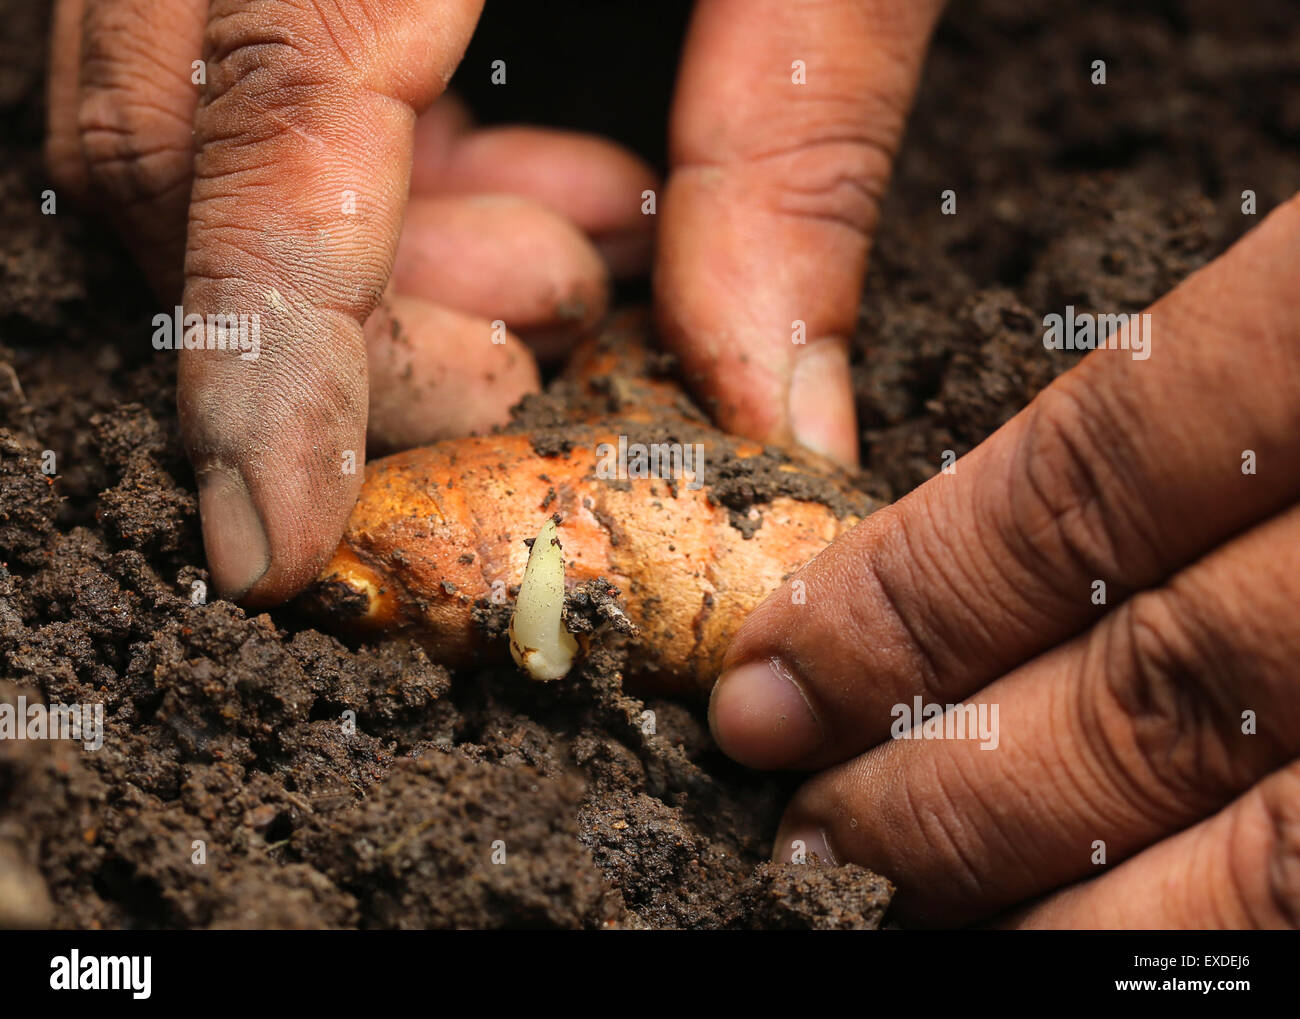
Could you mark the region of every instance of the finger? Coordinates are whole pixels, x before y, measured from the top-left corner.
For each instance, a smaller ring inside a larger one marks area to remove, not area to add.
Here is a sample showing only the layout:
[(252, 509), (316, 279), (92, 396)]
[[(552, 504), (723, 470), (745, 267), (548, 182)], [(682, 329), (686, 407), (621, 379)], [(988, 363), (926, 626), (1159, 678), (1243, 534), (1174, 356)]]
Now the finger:
[(136, 256), (155, 292), (173, 300), (180, 291), (193, 153), (192, 119), (199, 92), (193, 63), (199, 57), (207, 0), (180, 0), (168, 7), (168, 17), (159, 18), (153, 0), (96, 0), (84, 7), (76, 128), (90, 191)]
[(899, 889), (892, 908), (911, 924), (968, 923), (1089, 875), (1101, 850), (1112, 865), (1214, 813), (1300, 753), (1300, 700), (1295, 696), (1294, 663), (1300, 656), (1300, 635), (1294, 625), (1294, 606), (1300, 599), (1300, 507), (1294, 507), (1207, 555), (1161, 587), (1138, 594), (1087, 632), (995, 682), (927, 730), (911, 704), (896, 712), (893, 740), (815, 779), (796, 796), (783, 823), (778, 853), (819, 833), (833, 858), (858, 862), (890, 877)]
[(459, 143), (475, 126), (472, 114), (459, 97), (451, 93), (445, 93), (416, 119), (413, 137), (411, 191), (413, 195), (423, 192), (417, 185), (421, 180), (439, 173)]
[(501, 320), (545, 357), (558, 356), (603, 318), (609, 303), (608, 269), (588, 239), (570, 222), (537, 201), (510, 195), (482, 195), (450, 198), (413, 198), (408, 205), (391, 281), (396, 292), (411, 295), (491, 321)]
[[(760, 766), (818, 765), (844, 759), (885, 738), (892, 706), (920, 694), (940, 703), (957, 701), (1020, 663), (1076, 633), (1130, 593), (1153, 585), (1225, 538), (1287, 506), (1300, 496), (1300, 473), (1291, 468), (1300, 452), (1300, 338), (1294, 317), (1294, 280), (1300, 269), (1300, 201), (1293, 200), (1209, 267), (1200, 271), (1150, 309), (1151, 359), (1135, 362), (1125, 350), (1096, 350), (1055, 382), (1000, 431), (961, 460), (827, 549), (797, 576), (807, 591), (802, 605), (777, 592), (750, 616), (727, 655), (727, 668), (713, 695), (714, 732), (727, 753)], [(774, 728), (794, 697), (809, 710), (802, 722)], [(1257, 458), (1258, 473), (1243, 473), (1243, 450)]]
[(1291, 763), (1213, 817), (1149, 849), (1100, 876), (1068, 888), (1003, 920), (1004, 925), (1025, 928), (1113, 929), (1300, 929), (1300, 763)]
[(334, 548), (360, 485), (367, 402), (363, 323), (382, 296), (392, 265), (409, 178), (414, 110), (426, 107), (440, 92), (460, 57), (479, 12), (479, 2), (370, 4), (355, 0), (324, 5), (296, 5), (265, 0), (215, 0), (205, 39), (209, 88), (195, 116), (196, 156), (186, 264), (185, 310), (201, 316), (236, 313), (259, 316), (261, 353), (251, 361), (219, 349), (186, 349), (180, 353), (179, 398), (183, 434), (195, 465), (208, 561), (219, 592), (259, 606), (286, 598), (314, 578)]
[(58, 188), (67, 192), (74, 201), (83, 202), (88, 192), (88, 173), (77, 128), (77, 113), (80, 88), (81, 38), (84, 0), (56, 0), (51, 25), (51, 38), (48, 68), (46, 124), (47, 130), (44, 151), (45, 164)]
[(496, 331), (491, 322), (416, 298), (396, 295), (385, 300), (368, 319), (365, 327), (370, 377), (368, 447), (373, 455), (382, 455), (445, 438), (484, 432), (508, 421), (510, 408), (528, 393), (538, 391), (541, 383), (531, 352), (516, 336)]
[(496, 192), (514, 194), (534, 199), (559, 213), (588, 235), (607, 260), (614, 275), (621, 278), (645, 272), (653, 240), (654, 217), (643, 212), (644, 192), (658, 189), (658, 175), (643, 161), (613, 142), (575, 132), (525, 127), (502, 127), (474, 131), (460, 137), (442, 158), (417, 159), (413, 173), (412, 193), (416, 195), (464, 195)]
[(764, 441), (797, 442), (847, 464), (857, 463), (857, 434), (845, 345), (854, 328), (869, 243), (931, 29), (941, 5), (937, 0), (826, 0), (792, 4), (782, 0), (702, 0), (695, 7), (671, 118), (671, 165), (655, 272), (655, 304), (665, 340), (679, 353), (718, 421), (731, 431)]

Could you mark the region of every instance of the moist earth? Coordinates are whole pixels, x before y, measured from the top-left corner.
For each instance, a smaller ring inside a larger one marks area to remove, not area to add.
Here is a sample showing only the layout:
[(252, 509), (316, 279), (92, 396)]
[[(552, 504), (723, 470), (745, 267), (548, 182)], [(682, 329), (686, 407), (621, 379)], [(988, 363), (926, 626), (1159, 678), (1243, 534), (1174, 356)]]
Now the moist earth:
[[(731, 764), (713, 746), (701, 706), (623, 692), (616, 648), (598, 648), (579, 674), (554, 687), (522, 683), (512, 669), (446, 670), (408, 640), (349, 646), (284, 609), (257, 615), (208, 597), (193, 478), (178, 440), (173, 362), (147, 343), (154, 302), (116, 243), (58, 197), (57, 214), (42, 215), (42, 79), (48, 7), (28, 0), (0, 0), (0, 457), (0, 700), (104, 704), (105, 743), (92, 753), (68, 741), (8, 740), (0, 743), (0, 926), (111, 927), (873, 927), (888, 923), (889, 882), (855, 865), (823, 869), (766, 863), (782, 806), (798, 776), (753, 774)], [(1020, 409), (1076, 356), (1043, 350), (1041, 317), (1051, 311), (1136, 312), (1223, 250), (1259, 218), (1241, 214), (1242, 191), (1253, 190), (1261, 214), (1300, 189), (1300, 25), (1288, 0), (1153, 2), (974, 0), (955, 5), (939, 32), (883, 216), (852, 348), (866, 491), (895, 499), (935, 474), (948, 450), (960, 456)], [(600, 86), (610, 105), (667, 84), (661, 76)], [(763, 490), (760, 464), (726, 481), (739, 493)], [(651, 116), (633, 142), (653, 158), (662, 124)], [(609, 61), (562, 62), (580, 77)], [(1090, 83), (1095, 59), (1107, 61), (1107, 84)], [(957, 214), (941, 214), (941, 192), (955, 191)], [(564, 447), (560, 424), (544, 440)]]

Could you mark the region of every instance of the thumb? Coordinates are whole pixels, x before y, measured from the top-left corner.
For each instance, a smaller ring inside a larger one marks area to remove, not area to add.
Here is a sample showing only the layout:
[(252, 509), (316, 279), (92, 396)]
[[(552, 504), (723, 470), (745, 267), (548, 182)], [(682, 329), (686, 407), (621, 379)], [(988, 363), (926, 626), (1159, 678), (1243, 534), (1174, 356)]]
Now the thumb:
[(481, 8), (481, 0), (454, 0), (432, 5), (413, 0), (341, 0), (328, 4), (296, 4), (274, 0), (214, 0), (204, 40), (208, 87), (195, 114), (195, 165), (185, 265), (185, 347), (179, 354), (178, 400), (183, 438), (195, 466), (207, 557), (218, 592), (258, 606), (290, 597), (315, 576), (335, 546), (362, 481), (368, 392), (362, 324), (377, 304), (390, 273), (408, 187), (415, 113), (439, 95), (463, 53)]
[(654, 292), (660, 327), (717, 420), (729, 430), (764, 441), (797, 442), (844, 463), (856, 463), (857, 439), (846, 346), (855, 323), (869, 240), (940, 0), (699, 0), (689, 33), (671, 121), (671, 172), (664, 201)]

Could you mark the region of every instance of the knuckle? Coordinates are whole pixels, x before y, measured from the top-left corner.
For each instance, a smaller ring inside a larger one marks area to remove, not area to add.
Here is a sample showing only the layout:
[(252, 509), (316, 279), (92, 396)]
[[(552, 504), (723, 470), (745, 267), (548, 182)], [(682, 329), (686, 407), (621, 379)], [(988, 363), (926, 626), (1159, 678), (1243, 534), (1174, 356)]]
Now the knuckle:
[(761, 157), (756, 164), (764, 174), (770, 174), (773, 182), (769, 200), (771, 209), (780, 214), (841, 226), (858, 235), (869, 235), (875, 228), (892, 153), (875, 140), (861, 137), (813, 139), (793, 149)]
[(779, 146), (762, 145), (719, 151), (711, 137), (678, 141), (674, 158), (675, 174), (695, 172), (712, 179), (722, 172), (733, 189), (758, 209), (779, 216), (827, 224), (850, 231), (852, 243), (862, 245), (875, 228), (895, 149), (892, 132), (862, 121), (821, 116), (810, 125), (807, 121), (791, 122), (787, 129), (768, 123), (749, 127), (740, 134), (765, 140), (775, 137), (790, 139)]
[(190, 117), (196, 98), (188, 62), (172, 59), (176, 42), (170, 36), (183, 31), (173, 25), (167, 30), (168, 38), (162, 42), (140, 34), (141, 20), (152, 16), (146, 5), (134, 0), (86, 7), (74, 127), (83, 165), (92, 187), (114, 201), (120, 211), (170, 195), (182, 203), (187, 192), (193, 150)]
[(423, 31), (428, 5), (416, 0), (263, 0), (216, 4), (204, 34), (204, 51), (209, 57), (209, 102), (231, 93), (255, 95), (259, 103), (310, 113), (310, 94), (332, 96), (342, 89), (370, 90), (417, 107), (431, 103), (443, 91), (461, 54), (454, 41), (470, 37), (482, 0), (446, 0), (438, 5), (439, 41), (431, 48)]
[(316, 139), (320, 136), (321, 105), (328, 110), (346, 86), (339, 72), (340, 60), (321, 45), (318, 32), (299, 10), (284, 4), (272, 4), (272, 9), (236, 10), (212, 15), (205, 32), (204, 52), (207, 56), (208, 86), (196, 111), (194, 127), (200, 162), (217, 160), (216, 173), (245, 169), (247, 163), (264, 164), (274, 161), (274, 153), (263, 152), (263, 146), (285, 143), (295, 138)]
[(907, 91), (880, 85), (880, 81), (906, 80), (908, 74), (879, 74), (848, 73), (838, 80), (824, 81), (779, 102), (745, 104), (729, 113), (725, 130), (716, 116), (674, 119), (672, 126), (673, 164), (679, 168), (722, 169), (739, 180), (737, 184), (758, 206), (776, 214), (845, 227), (858, 243), (873, 231), (910, 103)]
[[(921, 771), (925, 778), (925, 791), (917, 790), (913, 780), (903, 779), (903, 806), (907, 825), (938, 855), (948, 888), (943, 897), (950, 903), (983, 903), (995, 896), (994, 882), (984, 865), (993, 843), (998, 843), (1009, 852), (1014, 852), (994, 823), (981, 827), (961, 821), (963, 817), (979, 816), (990, 819), (996, 816), (987, 806), (978, 787), (966, 781), (962, 774), (951, 774), (941, 767), (932, 765)], [(955, 781), (963, 783), (960, 789), (952, 789), (949, 784)]]
[(866, 237), (875, 230), (883, 197), (907, 113), (906, 99), (895, 91), (869, 88), (821, 92), (807, 102), (790, 104), (783, 123), (753, 130), (753, 138), (793, 138), (791, 144), (752, 156), (753, 162), (773, 183), (770, 202), (775, 212), (839, 225)]
[(188, 183), (191, 156), (189, 127), (174, 112), (152, 102), (148, 94), (128, 85), (96, 85), (84, 89), (78, 106), (77, 129), (86, 168), (94, 184), (124, 208), (178, 194), (183, 196)]
[(1079, 579), (1103, 579), (1124, 586), (1137, 586), (1137, 580), (1155, 572), (1149, 544), (1139, 539), (1149, 528), (1139, 514), (1138, 500), (1126, 496), (1128, 485), (1115, 465), (1121, 454), (1098, 447), (1094, 415), (1087, 408), (1095, 400), (1084, 401), (1064, 376), (1041, 394), (1026, 411), (1024, 432), (1017, 449), (1008, 492), (1008, 513), (998, 521), (999, 540), (1030, 574), (1056, 586), (1060, 597), (1077, 601)]
[(1145, 769), (1145, 780), (1130, 769), (1124, 769), (1130, 780), (1148, 789), (1150, 801), (1167, 805), (1172, 794), (1180, 812), (1188, 806), (1210, 808), (1220, 804), (1250, 782), (1250, 762), (1233, 754), (1229, 737), (1237, 717), (1215, 675), (1215, 663), (1223, 660), (1213, 628), (1203, 626), (1198, 614), (1174, 587), (1137, 594), (1121, 611), (1118, 638), (1110, 649), (1115, 660), (1104, 662), (1100, 678), (1111, 701), (1119, 707), (1127, 726), (1122, 734), (1093, 731), (1093, 736), (1107, 741), (1115, 752), (1110, 759), (1123, 760), (1123, 746), (1131, 745)]
[[(921, 576), (922, 560), (919, 545), (902, 514), (892, 514), (884, 534), (860, 530), (833, 561), (833, 568), (823, 572), (818, 581), (828, 589), (823, 600), (842, 605), (840, 632), (830, 636), (854, 647), (869, 650), (872, 671), (879, 675), (905, 677), (908, 690), (915, 681), (926, 698), (944, 701), (955, 693), (945, 679), (935, 647), (937, 642), (925, 620), (925, 609), (917, 604), (910, 593), (930, 589), (929, 581)], [(859, 597), (845, 599), (842, 594), (846, 589), (861, 593)]]
[(345, 78), (364, 83), (367, 69), (384, 62), (376, 59), (382, 28), (371, 4), (356, 2), (300, 4), (274, 0), (262, 0), (253, 4), (241, 4), (214, 13), (208, 20), (203, 49), (209, 56), (208, 104), (227, 96), (256, 97), (258, 104), (271, 108), (304, 108), (304, 97), (323, 87), (337, 87)]

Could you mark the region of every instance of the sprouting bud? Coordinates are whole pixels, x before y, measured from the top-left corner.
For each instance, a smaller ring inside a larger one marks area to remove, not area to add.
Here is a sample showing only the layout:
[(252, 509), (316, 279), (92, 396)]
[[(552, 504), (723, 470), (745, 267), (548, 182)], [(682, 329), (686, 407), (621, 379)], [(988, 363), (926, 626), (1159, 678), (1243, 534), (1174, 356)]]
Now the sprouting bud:
[(532, 546), (508, 631), (511, 653), (515, 661), (534, 680), (547, 681), (559, 679), (569, 671), (578, 648), (577, 640), (566, 629), (562, 618), (565, 598), (563, 553), (554, 519), (547, 519)]

